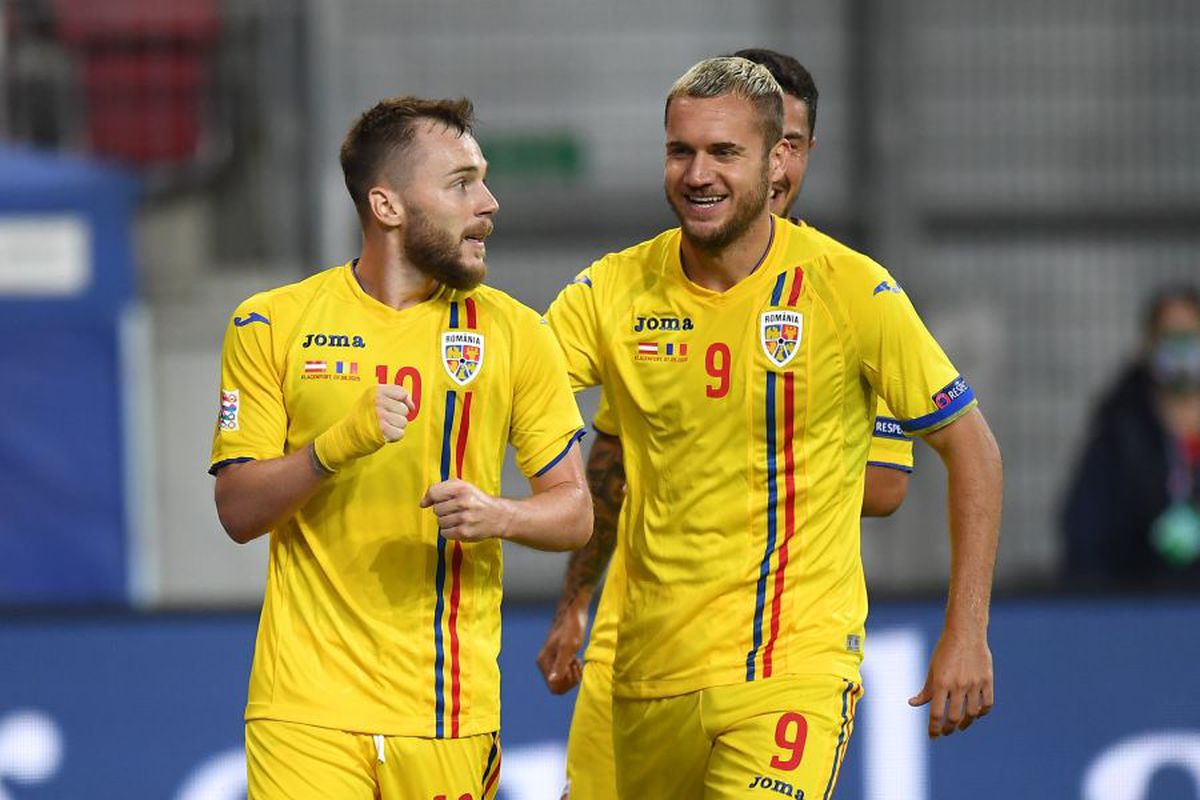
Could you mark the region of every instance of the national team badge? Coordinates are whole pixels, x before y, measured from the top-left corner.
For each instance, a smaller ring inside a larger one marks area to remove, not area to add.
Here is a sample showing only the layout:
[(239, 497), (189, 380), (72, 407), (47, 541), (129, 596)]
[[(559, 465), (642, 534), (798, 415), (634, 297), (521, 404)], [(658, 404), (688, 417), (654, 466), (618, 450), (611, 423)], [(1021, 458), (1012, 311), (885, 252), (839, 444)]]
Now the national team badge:
[(767, 311), (761, 315), (760, 328), (760, 340), (765, 354), (776, 367), (783, 367), (791, 360), (800, 345), (802, 331), (802, 315), (798, 312), (786, 310)]
[(455, 332), (443, 332), (441, 348), (442, 352), (442, 361), (450, 377), (460, 385), (465, 385), (475, 378), (481, 370), (484, 353), (484, 336), (478, 333), (453, 331)]

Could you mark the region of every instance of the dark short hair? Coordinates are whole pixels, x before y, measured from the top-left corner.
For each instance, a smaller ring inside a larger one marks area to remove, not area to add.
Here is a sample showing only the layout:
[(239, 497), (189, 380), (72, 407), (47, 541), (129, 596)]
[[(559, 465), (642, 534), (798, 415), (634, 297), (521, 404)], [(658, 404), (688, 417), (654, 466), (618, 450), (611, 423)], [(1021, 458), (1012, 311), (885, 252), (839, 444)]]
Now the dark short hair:
[(732, 54), (765, 66), (771, 73), (785, 93), (797, 98), (806, 104), (810, 136), (814, 134), (819, 93), (811, 74), (802, 64), (793, 57), (765, 48), (746, 48)]
[(359, 116), (344, 138), (340, 151), (340, 160), (347, 189), (362, 218), (368, 213), (367, 195), (390, 160), (405, 153), (414, 139), (418, 121), (438, 122), (460, 135), (471, 132), (474, 121), (473, 105), (468, 99), (426, 99), (408, 96), (382, 100)]
[(1181, 302), (1190, 305), (1200, 313), (1200, 288), (1193, 284), (1185, 283), (1179, 283), (1162, 286), (1155, 290), (1150, 296), (1143, 313), (1143, 333), (1150, 337), (1156, 336), (1162, 323), (1162, 317), (1168, 305), (1177, 302)]

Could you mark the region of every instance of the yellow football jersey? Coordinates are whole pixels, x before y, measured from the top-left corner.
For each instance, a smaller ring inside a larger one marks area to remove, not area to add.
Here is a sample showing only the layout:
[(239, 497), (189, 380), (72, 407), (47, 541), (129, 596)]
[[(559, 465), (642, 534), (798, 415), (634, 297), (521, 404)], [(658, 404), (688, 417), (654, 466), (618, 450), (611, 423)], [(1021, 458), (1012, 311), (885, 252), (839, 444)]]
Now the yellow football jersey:
[[(619, 547), (614, 552), (605, 576), (603, 588), (589, 635), (585, 656), (586, 660), (612, 665), (614, 657), (618, 622), (618, 599), (624, 590), (625, 571)], [(914, 463), (912, 438), (905, 434), (883, 399), (878, 397), (873, 434), (867, 459), (867, 464), (912, 472)], [(597, 431), (610, 435), (618, 435), (619, 429), (618, 421), (606, 394), (603, 390), (592, 425)]]
[(567, 380), (562, 354), (543, 319), (502, 292), (483, 286), (469, 293), (442, 290), (426, 301), (398, 312), (365, 294), (348, 263), (292, 285), (255, 295), (240, 305), (227, 328), (222, 356), (221, 409), (212, 447), (212, 472), (231, 462), (278, 457), (303, 447), (344, 416), (365, 390), (381, 382), (405, 385), (417, 407), (402, 439), (342, 469), (271, 535), (267, 585), (254, 656), (246, 719), (267, 718), (383, 735), (460, 738), (499, 728), (499, 678), (501, 546), (497, 539), (474, 543), (448, 542), (439, 535), (434, 513), (417, 505), (429, 485), (454, 476), (498, 494), (506, 445), (513, 444), (520, 468), (530, 477), (551, 467), (582, 434), (582, 422)]
[(723, 294), (692, 283), (681, 269), (678, 228), (595, 263), (560, 293), (547, 315), (565, 353), (574, 388), (603, 384), (619, 420), (628, 481), (618, 544), (627, 579), (615, 606), (619, 618), (614, 673), (615, 696), (658, 697), (781, 674), (832, 673), (857, 683), (867, 605), (859, 547), (862, 490), (877, 394), (885, 399), (906, 433), (925, 433), (949, 422), (974, 404), (973, 393), (932, 338), (893, 278), (879, 265), (815, 230), (772, 218), (772, 242), (755, 272)]

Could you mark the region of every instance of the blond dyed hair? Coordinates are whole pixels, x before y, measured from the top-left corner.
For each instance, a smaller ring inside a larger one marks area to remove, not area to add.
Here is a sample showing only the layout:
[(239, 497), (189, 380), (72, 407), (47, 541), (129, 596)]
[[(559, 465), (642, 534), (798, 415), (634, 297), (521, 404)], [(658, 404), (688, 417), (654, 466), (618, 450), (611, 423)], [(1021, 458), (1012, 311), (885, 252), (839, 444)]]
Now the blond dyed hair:
[(668, 95), (664, 115), (664, 122), (672, 101), (677, 97), (710, 98), (732, 95), (750, 102), (758, 116), (767, 149), (783, 138), (783, 90), (766, 67), (744, 58), (733, 56), (708, 58), (694, 65), (675, 82)]

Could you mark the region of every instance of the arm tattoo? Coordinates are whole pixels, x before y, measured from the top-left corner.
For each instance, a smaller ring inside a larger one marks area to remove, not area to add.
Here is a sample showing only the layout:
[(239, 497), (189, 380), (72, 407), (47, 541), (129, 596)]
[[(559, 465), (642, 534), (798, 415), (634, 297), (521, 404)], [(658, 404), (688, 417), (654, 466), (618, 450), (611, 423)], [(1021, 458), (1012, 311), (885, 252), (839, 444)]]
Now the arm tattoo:
[(616, 546), (618, 520), (625, 493), (625, 476), (622, 447), (619, 437), (598, 432), (591, 449), (586, 466), (589, 485), (593, 500), (594, 518), (593, 534), (588, 543), (570, 555), (559, 605), (560, 614), (573, 603), (583, 590), (590, 592), (598, 584), (606, 569)]

